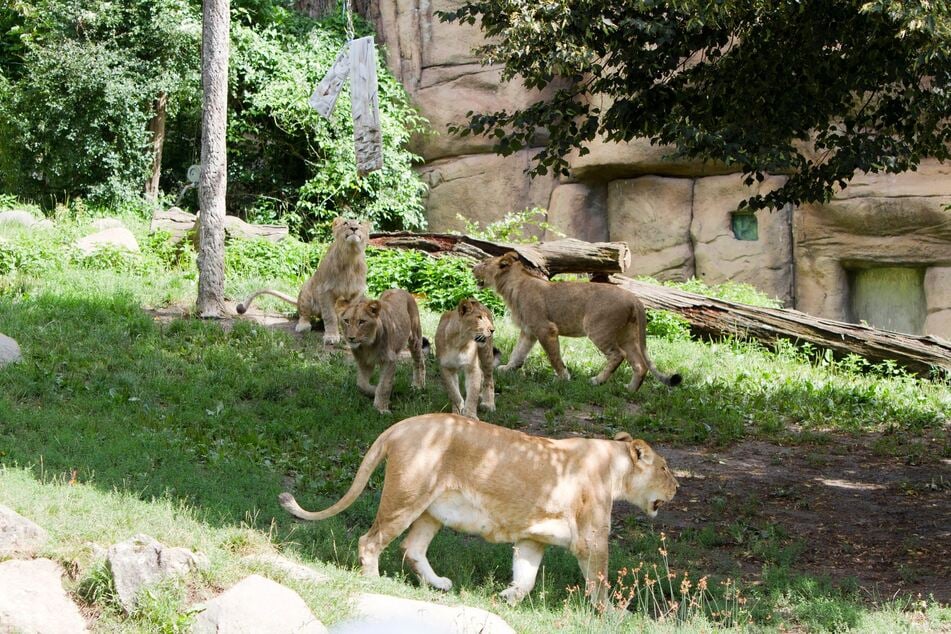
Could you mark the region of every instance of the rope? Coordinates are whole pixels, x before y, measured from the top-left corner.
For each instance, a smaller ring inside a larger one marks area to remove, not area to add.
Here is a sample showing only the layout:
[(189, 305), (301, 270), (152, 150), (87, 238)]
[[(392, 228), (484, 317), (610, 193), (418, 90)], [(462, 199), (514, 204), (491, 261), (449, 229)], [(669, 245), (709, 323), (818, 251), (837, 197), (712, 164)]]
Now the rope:
[(348, 43), (352, 42), (354, 38), (354, 30), (352, 16), (351, 0), (343, 0), (342, 5), (342, 14), (345, 24), (345, 29)]

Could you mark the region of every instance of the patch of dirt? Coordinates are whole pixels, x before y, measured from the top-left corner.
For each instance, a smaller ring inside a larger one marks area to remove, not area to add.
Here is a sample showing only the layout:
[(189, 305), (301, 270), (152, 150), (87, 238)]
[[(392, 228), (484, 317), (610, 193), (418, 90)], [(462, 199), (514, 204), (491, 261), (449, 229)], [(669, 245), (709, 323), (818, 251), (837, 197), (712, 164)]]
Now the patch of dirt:
[(928, 464), (910, 465), (895, 457), (876, 455), (871, 449), (876, 436), (834, 437), (826, 444), (787, 447), (760, 441), (747, 441), (727, 448), (659, 447), (682, 485), (675, 499), (661, 511), (656, 524), (675, 538), (687, 527), (701, 529), (711, 525), (728, 542), (711, 548), (710, 559), (729, 558), (739, 564), (744, 576), (759, 576), (763, 562), (742, 532), (747, 525), (754, 533), (774, 527), (792, 543), (799, 542), (803, 549), (791, 566), (796, 570), (840, 580), (853, 576), (872, 598), (887, 599), (899, 592), (931, 597), (944, 603), (951, 601), (951, 459), (935, 459)]

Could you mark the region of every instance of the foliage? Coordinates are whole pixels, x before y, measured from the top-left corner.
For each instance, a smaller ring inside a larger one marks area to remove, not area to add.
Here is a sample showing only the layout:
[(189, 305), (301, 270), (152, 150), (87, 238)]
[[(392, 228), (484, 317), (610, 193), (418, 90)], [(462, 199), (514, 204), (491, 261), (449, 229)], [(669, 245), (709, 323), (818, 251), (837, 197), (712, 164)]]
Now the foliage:
[(951, 157), (951, 6), (946, 2), (873, 0), (784, 0), (779, 2), (686, 0), (634, 3), (623, 0), (468, 0), (461, 8), (441, 14), (442, 19), (480, 24), (490, 42), (480, 49), (483, 61), (503, 64), (505, 79), (521, 78), (528, 89), (550, 88), (550, 96), (521, 110), (473, 114), (455, 131), (496, 137), (496, 150), (506, 155), (537, 142), (539, 130), (547, 141), (532, 172), (567, 172), (566, 154), (601, 136), (610, 141), (629, 141), (638, 137), (675, 146), (677, 156), (720, 161), (741, 167), (749, 184), (769, 173), (791, 173), (783, 188), (746, 200), (753, 209), (828, 200), (837, 187), (844, 187), (855, 171), (896, 173), (915, 169), (924, 156)]
[(302, 236), (327, 238), (326, 224), (339, 214), (370, 219), (379, 230), (424, 228), (423, 184), (410, 167), (420, 159), (405, 148), (411, 134), (421, 129), (424, 121), (410, 104), (404, 89), (387, 69), (379, 54), (377, 68), (384, 168), (361, 178), (356, 175), (349, 87), (347, 82), (329, 122), (308, 105), (305, 97), (332, 64), (345, 40), (341, 27), (333, 20), (322, 22), (300, 19), (290, 28), (254, 28), (239, 21), (233, 27), (232, 88), (234, 115), (229, 119), (230, 206), (246, 208), (249, 219), (286, 222)]
[(17, 19), (20, 49), (6, 51), (7, 57), (0, 64), (23, 69), (0, 88), (0, 171), (3, 186), (51, 205), (56, 200), (80, 195), (106, 204), (136, 198), (151, 165), (149, 122), (153, 115), (153, 102), (162, 91), (169, 95), (169, 113), (174, 114), (180, 102), (196, 92), (198, 86), (197, 59), (200, 28), (198, 19), (185, 0), (135, 0), (127, 2), (60, 0), (19, 0), (2, 12)]
[(470, 220), (458, 213), (456, 217), (464, 222), (464, 234), (485, 240), (515, 243), (535, 243), (539, 242), (538, 233), (551, 232), (561, 237), (566, 237), (546, 220), (548, 212), (545, 208), (535, 207), (516, 212), (508, 212), (501, 218), (482, 227), (478, 220)]

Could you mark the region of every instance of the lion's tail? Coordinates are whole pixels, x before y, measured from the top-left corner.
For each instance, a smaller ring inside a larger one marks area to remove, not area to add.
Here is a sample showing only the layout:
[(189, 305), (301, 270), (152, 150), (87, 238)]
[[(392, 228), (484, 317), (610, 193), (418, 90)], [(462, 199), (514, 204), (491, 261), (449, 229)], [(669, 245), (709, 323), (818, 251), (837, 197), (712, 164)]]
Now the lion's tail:
[(236, 310), (238, 314), (244, 314), (250, 307), (253, 300), (260, 295), (267, 294), (275, 297), (296, 306), (298, 301), (294, 298), (281, 292), (270, 289), (261, 289), (254, 292), (250, 295), (241, 303), (236, 306)]
[(350, 488), (344, 496), (332, 506), (324, 510), (315, 512), (308, 511), (299, 506), (293, 495), (288, 492), (280, 493), (279, 500), (280, 505), (291, 514), (299, 519), (315, 521), (329, 518), (345, 510), (356, 500), (365, 488), (373, 472), (386, 455), (386, 442), (390, 434), (389, 429), (376, 439), (369, 449), (358, 469)]
[(641, 343), (641, 349), (643, 352), (643, 356), (649, 370), (654, 377), (661, 382), (670, 387), (675, 387), (682, 383), (682, 376), (678, 373), (674, 373), (670, 375), (665, 375), (659, 371), (648, 354), (646, 340), (646, 312), (642, 303), (638, 300), (637, 305), (634, 309), (634, 317), (637, 322), (638, 333)]

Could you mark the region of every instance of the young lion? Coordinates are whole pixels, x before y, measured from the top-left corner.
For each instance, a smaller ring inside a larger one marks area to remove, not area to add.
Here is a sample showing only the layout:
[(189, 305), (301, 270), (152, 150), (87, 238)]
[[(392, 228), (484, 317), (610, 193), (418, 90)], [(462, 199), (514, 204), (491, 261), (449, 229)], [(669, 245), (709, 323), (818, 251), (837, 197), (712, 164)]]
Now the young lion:
[[(455, 310), (448, 311), (442, 315), (435, 336), (436, 352), (440, 365), (440, 371), (452, 404), (453, 412), (478, 419), (477, 409), (481, 398), (482, 407), (490, 411), (495, 411), (493, 370), (494, 366), (493, 334), (495, 330), (491, 312), (476, 299), (464, 299)], [(458, 372), (462, 368), (465, 377), (466, 393), (464, 402), (459, 387)]]
[[(346, 345), (351, 349), (357, 365), (357, 386), (365, 394), (374, 396), (374, 406), (380, 413), (389, 414), (389, 402), (397, 360), (401, 351), (408, 347), (414, 362), (413, 386), (420, 389), (425, 388), (425, 362), (419, 312), (415, 300), (411, 294), (401, 289), (390, 289), (381, 294), (379, 300), (359, 299), (355, 301), (339, 300), (337, 306), (343, 326), (343, 334)], [(378, 364), (382, 367), (377, 387), (372, 386), (370, 382), (373, 371)]]
[(256, 291), (235, 308), (239, 314), (244, 314), (258, 295), (269, 294), (297, 306), (299, 318), (295, 330), (303, 333), (311, 328), (311, 321), (320, 317), (324, 322), (324, 344), (333, 345), (339, 343), (338, 318), (334, 307), (338, 299), (351, 300), (365, 294), (367, 270), (365, 251), (369, 236), (369, 224), (338, 217), (332, 222), (334, 241), (322, 259), (313, 275), (302, 287), (296, 301), (292, 297), (271, 289), (261, 289)]
[(400, 421), (381, 434), (367, 452), (347, 493), (331, 507), (319, 512), (304, 511), (289, 492), (280, 495), (280, 504), (291, 514), (303, 520), (323, 520), (346, 510), (362, 492), (375, 468), (385, 457), (387, 461), (378, 511), (371, 529), (359, 541), (359, 554), (364, 576), (378, 576), (378, 555), (393, 540), (409, 527), (402, 545), (406, 557), (422, 582), (447, 591), (452, 581), (436, 575), (426, 557), (427, 547), (443, 524), (459, 531), (479, 534), (492, 543), (514, 543), (513, 581), (500, 596), (514, 604), (531, 592), (546, 545), (566, 547), (575, 555), (584, 575), (593, 604), (606, 608), (609, 536), (613, 501), (620, 499), (636, 505), (652, 518), (675, 495), (679, 485), (662, 458), (643, 441), (621, 432), (612, 440), (573, 438), (556, 440), (534, 436), (451, 414), (427, 414)]
[(639, 388), (648, 370), (660, 381), (671, 387), (682, 382), (679, 373), (667, 376), (660, 373), (646, 353), (646, 322), (644, 306), (633, 294), (608, 284), (577, 282), (554, 283), (538, 278), (527, 271), (514, 251), (503, 255), (485, 260), (474, 267), (473, 272), (480, 285), (491, 287), (502, 296), (511, 312), (513, 320), (521, 331), (520, 338), (507, 364), (499, 368), (503, 371), (520, 368), (536, 340), (540, 342), (558, 376), (563, 379), (571, 378), (561, 358), (558, 336), (587, 336), (607, 358), (605, 368), (590, 381), (596, 385), (606, 382), (626, 357), (634, 373), (627, 389), (634, 391)]

